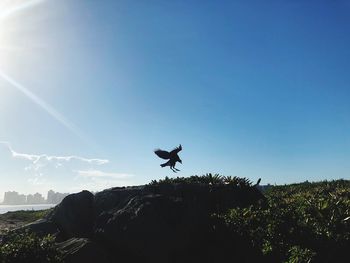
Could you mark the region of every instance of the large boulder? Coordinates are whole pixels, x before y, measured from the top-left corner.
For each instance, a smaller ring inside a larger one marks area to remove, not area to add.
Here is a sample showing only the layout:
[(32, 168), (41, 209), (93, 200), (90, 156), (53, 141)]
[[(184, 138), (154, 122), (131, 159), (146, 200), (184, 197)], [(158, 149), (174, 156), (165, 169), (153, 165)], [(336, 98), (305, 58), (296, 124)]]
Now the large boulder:
[(105, 211), (112, 209), (119, 209), (125, 206), (130, 200), (132, 198), (136, 196), (145, 194), (145, 186), (135, 186), (133, 187), (117, 187), (109, 189), (96, 193), (94, 199), (94, 203), (95, 215), (99, 215)]
[(124, 208), (117, 210), (112, 210), (102, 215), (98, 220), (95, 229), (95, 238), (107, 246), (112, 253), (123, 261), (134, 262), (138, 260), (142, 260), (146, 262), (169, 262), (170, 251), (175, 247), (178, 240), (177, 235), (177, 231), (182, 223), (182, 217), (185, 217), (185, 208), (182, 200), (172, 198), (159, 195), (148, 195), (144, 196), (139, 196), (132, 198)]
[(173, 183), (171, 184), (149, 185), (145, 186), (144, 192), (149, 192), (155, 194), (161, 194), (166, 196), (170, 196), (183, 198), (187, 202), (195, 202), (199, 205), (204, 206), (212, 212), (221, 212), (234, 207), (245, 207), (258, 202), (264, 202), (266, 198), (264, 196), (256, 187), (246, 186), (242, 187), (238, 187), (226, 184), (213, 184), (195, 183), (191, 184), (187, 183)]
[(64, 198), (62, 202), (57, 206), (54, 209), (47, 217), (47, 221), (48, 220), (56, 224), (56, 225), (60, 231), (60, 235), (59, 238), (63, 240), (74, 237), (90, 237), (92, 232), (94, 221), (94, 214), (93, 205), (94, 195), (88, 191), (82, 191), (82, 192), (70, 195)]
[(98, 193), (94, 196), (91, 192), (85, 191), (67, 196), (45, 219), (28, 226), (35, 232), (50, 233), (55, 234), (60, 250), (64, 252), (66, 262), (108, 262), (109, 258), (113, 262), (167, 262), (171, 263), (202, 262), (223, 262), (227, 259), (232, 259), (233, 252), (238, 262), (249, 262), (250, 253), (244, 253), (250, 246), (250, 240), (243, 240), (239, 237), (230, 235), (220, 222), (217, 223), (212, 215), (234, 207), (245, 207), (260, 202), (264, 202), (265, 198), (257, 188), (247, 184), (239, 186), (222, 183), (218, 184), (206, 183), (183, 183), (170, 183), (152, 184), (143, 186), (111, 188)]
[[(115, 207), (100, 213), (96, 219), (94, 231), (94, 239), (105, 246), (114, 257), (124, 262), (137, 262), (141, 261), (150, 262), (211, 262), (219, 257), (224, 258), (232, 253), (233, 247), (227, 248), (226, 243), (238, 243), (233, 238), (213, 228), (213, 213), (221, 212), (231, 207), (244, 206), (261, 200), (262, 196), (256, 188), (249, 188), (242, 190), (225, 185), (217, 185), (213, 186), (201, 184), (190, 185), (182, 184), (173, 184), (175, 185), (148, 186), (139, 191), (138, 195), (132, 195), (131, 199), (126, 199)], [(242, 259), (240, 252), (237, 248), (236, 253), (238, 258)], [(122, 208), (121, 203), (126, 205)], [(118, 189), (124, 192), (125, 189)], [(125, 196), (126, 192), (120, 195)], [(117, 197), (117, 193), (112, 193)]]

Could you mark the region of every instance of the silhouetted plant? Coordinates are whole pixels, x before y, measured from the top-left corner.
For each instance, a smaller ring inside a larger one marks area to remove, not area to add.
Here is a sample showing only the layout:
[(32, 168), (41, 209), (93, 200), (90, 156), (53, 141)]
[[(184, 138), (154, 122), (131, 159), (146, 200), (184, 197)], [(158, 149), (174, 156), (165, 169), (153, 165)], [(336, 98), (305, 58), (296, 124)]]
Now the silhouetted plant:
[(339, 180), (330, 182), (306, 183), (273, 187), (265, 193), (269, 204), (265, 207), (258, 205), (242, 208), (235, 208), (222, 215), (216, 215), (226, 226), (228, 231), (250, 241), (253, 247), (262, 253), (268, 262), (313, 262), (342, 262), (341, 259), (345, 257), (350, 246), (350, 204), (349, 193), (350, 181)]
[(290, 248), (288, 252), (289, 253), (289, 257), (286, 263), (309, 263), (314, 262), (314, 260), (316, 253), (309, 249), (305, 248), (304, 249), (298, 246), (294, 246)]
[(12, 232), (5, 236), (4, 239), (0, 245), (0, 262), (3, 263), (58, 263), (63, 262), (61, 254), (55, 246), (54, 239), (50, 234), (42, 238), (32, 233), (26, 231), (24, 232)]
[(161, 179), (157, 181), (156, 180), (152, 180), (150, 184), (151, 185), (174, 184), (196, 184), (219, 185), (228, 184), (230, 185), (240, 187), (251, 187), (252, 183), (246, 178), (233, 177), (229, 176), (224, 176), (217, 174), (207, 173), (207, 174), (200, 176), (181, 177), (171, 178), (165, 177), (165, 179)]
[(224, 176), (223, 179), (224, 183), (227, 184), (243, 187), (251, 187), (252, 185), (251, 181), (250, 180), (246, 178), (242, 178), (234, 176), (235, 177), (229, 176)]

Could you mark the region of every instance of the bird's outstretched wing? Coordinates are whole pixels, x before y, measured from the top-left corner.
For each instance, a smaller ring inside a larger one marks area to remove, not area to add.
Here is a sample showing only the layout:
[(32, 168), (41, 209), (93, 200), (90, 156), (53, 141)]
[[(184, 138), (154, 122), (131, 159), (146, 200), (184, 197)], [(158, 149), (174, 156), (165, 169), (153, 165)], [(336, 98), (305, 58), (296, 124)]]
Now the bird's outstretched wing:
[(176, 148), (171, 151), (170, 154), (176, 154), (182, 150), (182, 147), (180, 143), (179, 147)]
[(155, 151), (154, 149), (154, 153), (159, 157), (163, 159), (170, 159), (170, 153), (166, 151), (160, 149), (156, 149)]

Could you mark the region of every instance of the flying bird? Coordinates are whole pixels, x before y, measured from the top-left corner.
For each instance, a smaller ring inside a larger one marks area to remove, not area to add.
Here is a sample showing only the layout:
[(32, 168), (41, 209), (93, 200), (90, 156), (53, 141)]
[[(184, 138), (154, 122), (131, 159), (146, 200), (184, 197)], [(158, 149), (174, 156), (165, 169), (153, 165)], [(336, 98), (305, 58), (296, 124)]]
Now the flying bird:
[(180, 171), (179, 169), (175, 168), (176, 162), (178, 162), (182, 163), (182, 160), (179, 158), (178, 153), (179, 152), (182, 150), (182, 147), (180, 143), (179, 147), (177, 147), (171, 151), (170, 152), (159, 149), (156, 149), (154, 152), (157, 156), (163, 159), (169, 159), (167, 162), (160, 165), (161, 167), (170, 166), (170, 169), (174, 172)]

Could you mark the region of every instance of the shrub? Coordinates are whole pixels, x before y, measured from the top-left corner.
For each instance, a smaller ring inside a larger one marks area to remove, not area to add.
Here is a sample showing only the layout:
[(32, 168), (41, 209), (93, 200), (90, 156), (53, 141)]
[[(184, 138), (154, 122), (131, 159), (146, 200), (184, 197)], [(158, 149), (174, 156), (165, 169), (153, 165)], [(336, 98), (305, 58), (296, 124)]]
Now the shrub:
[(298, 246), (294, 246), (288, 251), (289, 253), (289, 257), (286, 263), (309, 263), (313, 262), (314, 257), (317, 254), (309, 249), (304, 249)]
[(195, 176), (185, 177), (179, 177), (173, 178), (165, 177), (165, 179), (162, 179), (158, 181), (154, 180), (153, 179), (149, 185), (153, 185), (153, 186), (157, 185), (172, 184), (201, 184), (214, 185), (227, 184), (244, 188), (245, 187), (251, 187), (252, 183), (246, 178), (242, 178), (234, 176), (235, 177), (229, 176), (224, 176), (217, 174), (213, 174), (209, 173), (201, 176), (193, 175)]
[(250, 241), (253, 247), (262, 254), (267, 262), (341, 262), (346, 255), (350, 246), (350, 182), (343, 180), (329, 182), (305, 183), (273, 187), (265, 193), (268, 201), (268, 206), (255, 205), (244, 208), (235, 208), (216, 216), (226, 227), (228, 231)]
[(3, 220), (9, 221), (10, 220), (25, 222), (32, 222), (36, 220), (40, 219), (44, 217), (48, 214), (54, 209), (52, 208), (44, 210), (36, 210), (38, 211), (30, 210), (25, 210), (27, 211), (22, 210), (18, 211), (8, 212), (5, 214), (0, 215), (0, 218)]
[(42, 238), (33, 233), (25, 232), (12, 232), (5, 236), (0, 246), (0, 262), (3, 263), (58, 263), (63, 262), (62, 259), (61, 254), (56, 248), (54, 244), (54, 239), (50, 234)]

